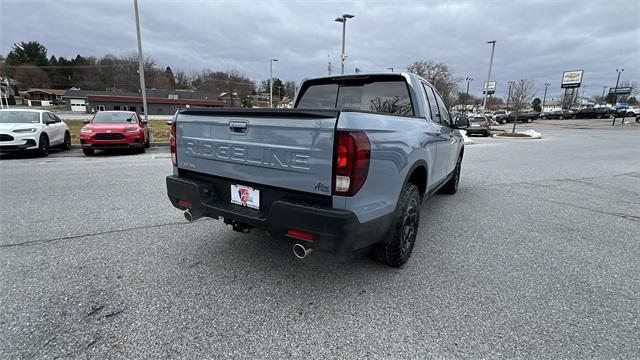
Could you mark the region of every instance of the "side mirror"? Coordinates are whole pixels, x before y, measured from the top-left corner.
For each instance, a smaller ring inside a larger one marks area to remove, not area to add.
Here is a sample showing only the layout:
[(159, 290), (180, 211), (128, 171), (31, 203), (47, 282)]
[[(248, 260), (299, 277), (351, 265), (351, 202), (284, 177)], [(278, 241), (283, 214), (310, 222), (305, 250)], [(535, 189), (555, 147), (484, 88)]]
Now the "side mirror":
[(85, 119), (84, 118), (83, 123), (86, 124), (90, 123), (91, 120), (89, 119)]
[(141, 124), (148, 124), (148, 120), (143, 120), (145, 119), (141, 120)]
[(47, 119), (49, 120), (46, 120), (45, 124), (46, 122), (46, 126), (47, 125), (55, 124), (56, 122), (56, 121), (52, 119)]
[(465, 129), (469, 127), (470, 125), (469, 119), (465, 117), (458, 117), (455, 124), (455, 128), (460, 129)]
[(173, 121), (171, 120), (167, 120), (166, 123), (167, 125), (171, 126)]

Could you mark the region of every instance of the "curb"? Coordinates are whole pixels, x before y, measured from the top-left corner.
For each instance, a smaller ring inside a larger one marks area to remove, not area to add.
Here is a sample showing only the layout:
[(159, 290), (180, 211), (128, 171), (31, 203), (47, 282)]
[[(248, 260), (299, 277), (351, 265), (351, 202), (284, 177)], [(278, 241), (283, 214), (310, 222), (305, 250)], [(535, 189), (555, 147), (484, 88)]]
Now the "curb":
[(516, 137), (500, 136), (496, 134), (495, 133), (492, 137), (494, 138), (512, 140), (529, 140), (542, 139), (542, 136), (536, 137), (530, 137), (532, 136), (524, 137)]

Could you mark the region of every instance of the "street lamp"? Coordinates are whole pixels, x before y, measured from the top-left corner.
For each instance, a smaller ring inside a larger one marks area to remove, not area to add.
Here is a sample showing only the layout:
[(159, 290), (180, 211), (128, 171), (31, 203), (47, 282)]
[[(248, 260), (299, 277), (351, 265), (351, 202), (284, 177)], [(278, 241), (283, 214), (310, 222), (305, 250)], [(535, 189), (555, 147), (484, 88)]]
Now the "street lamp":
[(139, 18), (138, 5), (137, 0), (134, 0), (134, 9), (135, 15), (137, 36), (138, 54), (139, 60), (139, 77), (141, 89), (141, 93), (143, 102), (143, 106), (144, 120), (148, 123), (148, 111), (146, 91), (144, 73), (144, 62), (142, 50), (140, 29)]
[(269, 84), (270, 92), (269, 103), (269, 107), (272, 108), (273, 106), (273, 76), (272, 74), (273, 62), (277, 62), (279, 60), (277, 59), (270, 59), (270, 69)]
[(346, 24), (347, 20), (352, 18), (355, 16), (353, 15), (347, 14), (343, 14), (342, 16), (335, 19), (336, 22), (338, 22), (342, 23), (342, 43), (341, 64), (341, 74), (344, 74), (345, 60), (346, 59), (345, 52), (345, 42)]
[(484, 95), (482, 111), (484, 113), (485, 111), (488, 92), (488, 90), (491, 74), (492, 66), (494, 54), (495, 46), (496, 41), (494, 39), (493, 41), (489, 41), (486, 43), (491, 44), (492, 44), (492, 48), (490, 61), (487, 79), (486, 82), (487, 89), (484, 91)]
[(546, 111), (544, 109), (546, 100), (547, 90), (548, 86), (552, 85), (550, 83), (546, 83), (544, 84), (545, 88), (543, 99), (542, 106), (542, 111)]
[(466, 92), (464, 104), (464, 114), (466, 114), (467, 110), (467, 106), (469, 90), (470, 82), (474, 80), (473, 79), (472, 77), (466, 77), (465, 81), (467, 82)]

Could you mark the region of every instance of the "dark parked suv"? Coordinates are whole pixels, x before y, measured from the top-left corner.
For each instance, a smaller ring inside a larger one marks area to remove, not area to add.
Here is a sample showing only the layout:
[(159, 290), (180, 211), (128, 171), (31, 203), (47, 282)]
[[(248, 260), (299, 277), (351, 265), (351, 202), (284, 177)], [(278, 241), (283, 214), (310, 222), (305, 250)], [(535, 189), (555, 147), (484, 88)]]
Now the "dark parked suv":
[(599, 118), (597, 119), (610, 117), (615, 113), (610, 109), (606, 108), (602, 107), (603, 108), (585, 108), (573, 114), (572, 118)]
[(545, 112), (540, 114), (541, 119), (567, 119), (572, 117), (573, 113), (572, 111), (568, 110), (557, 110), (559, 111)]

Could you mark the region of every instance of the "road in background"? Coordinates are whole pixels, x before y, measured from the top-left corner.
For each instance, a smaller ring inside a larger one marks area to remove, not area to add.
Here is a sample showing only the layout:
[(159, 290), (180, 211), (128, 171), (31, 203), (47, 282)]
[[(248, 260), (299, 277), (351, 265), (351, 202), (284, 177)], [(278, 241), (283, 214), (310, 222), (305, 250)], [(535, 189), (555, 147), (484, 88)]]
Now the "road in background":
[(636, 129), (592, 130), (568, 129), (534, 123), (544, 136), (541, 140), (511, 140), (474, 138), (477, 144), (466, 147), (459, 193), (453, 196), (435, 195), (425, 203), (413, 256), (403, 269), (393, 269), (360, 256), (353, 259), (317, 253), (301, 261), (294, 257), (289, 244), (255, 231), (248, 235), (236, 233), (220, 222), (205, 219), (189, 224), (167, 200), (164, 177), (171, 172), (168, 148), (155, 148), (142, 155), (81, 157), (78, 150), (53, 154), (47, 158), (20, 158), (0, 161), (0, 274), (0, 358), (41, 357), (208, 358), (246, 357), (253, 358), (432, 358), (640, 358), (639, 320), (640, 286), (640, 245), (636, 236), (640, 231), (640, 133)]

